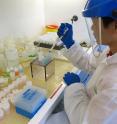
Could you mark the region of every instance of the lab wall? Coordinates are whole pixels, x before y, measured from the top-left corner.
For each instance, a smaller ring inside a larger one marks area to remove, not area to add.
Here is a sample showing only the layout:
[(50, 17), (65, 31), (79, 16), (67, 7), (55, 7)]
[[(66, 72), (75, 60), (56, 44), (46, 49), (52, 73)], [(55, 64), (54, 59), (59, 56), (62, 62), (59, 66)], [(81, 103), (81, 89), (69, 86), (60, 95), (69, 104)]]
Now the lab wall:
[(30, 38), (34, 37), (38, 35), (42, 32), (43, 27), (48, 24), (56, 24), (60, 25), (60, 23), (65, 22), (71, 23), (71, 21), (70, 21), (73, 15), (77, 15), (79, 19), (78, 21), (73, 24), (74, 35), (74, 39), (77, 41), (89, 41), (88, 33), (87, 32), (86, 25), (81, 13), (84, 7), (86, 0), (0, 0), (0, 41), (6, 39), (17, 38)]
[(85, 5), (86, 1), (87, 0), (45, 0), (45, 20), (46, 24), (56, 24), (60, 25), (60, 23), (65, 22), (71, 23), (71, 21), (70, 21), (73, 15), (77, 15), (79, 19), (78, 21), (73, 24), (74, 35), (74, 39), (77, 41), (89, 41), (87, 42), (91, 41), (89, 39), (88, 33), (86, 28), (86, 24), (84, 18), (81, 13)]
[(5, 38), (9, 39), (7, 38), (16, 37), (14, 38), (21, 37), (19, 38), (26, 37), (31, 38), (35, 36), (41, 32), (42, 28), (45, 24), (44, 6), (44, 1), (42, 0), (0, 0), (0, 40), (4, 40)]

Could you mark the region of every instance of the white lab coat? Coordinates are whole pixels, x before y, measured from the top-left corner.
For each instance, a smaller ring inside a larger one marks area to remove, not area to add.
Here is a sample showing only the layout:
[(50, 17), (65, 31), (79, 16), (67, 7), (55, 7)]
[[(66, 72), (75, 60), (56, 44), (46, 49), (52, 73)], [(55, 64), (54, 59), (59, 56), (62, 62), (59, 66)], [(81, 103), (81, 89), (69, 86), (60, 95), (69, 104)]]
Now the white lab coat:
[(65, 112), (66, 112), (70, 122), (70, 124), (105, 124), (106, 119), (111, 116), (111, 115), (117, 108), (117, 53), (107, 58), (105, 54), (98, 58), (96, 58), (92, 55), (89, 55), (85, 53), (79, 45), (75, 44), (70, 48), (70, 49), (65, 51), (66, 56), (75, 66), (79, 68), (84, 69), (89, 72), (93, 73), (92, 79), (89, 82), (87, 87), (85, 88), (82, 83), (76, 83), (69, 86), (65, 89), (64, 102), (65, 108)]

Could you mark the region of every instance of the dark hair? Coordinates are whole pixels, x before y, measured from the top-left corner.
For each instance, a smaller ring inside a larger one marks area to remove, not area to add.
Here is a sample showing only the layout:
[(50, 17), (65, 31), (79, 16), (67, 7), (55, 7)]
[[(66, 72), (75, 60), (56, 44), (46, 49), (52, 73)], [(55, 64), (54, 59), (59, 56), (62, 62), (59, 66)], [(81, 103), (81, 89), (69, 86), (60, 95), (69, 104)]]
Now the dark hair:
[(103, 24), (105, 28), (108, 28), (109, 24), (113, 22), (115, 20), (113, 18), (109, 17), (102, 17)]

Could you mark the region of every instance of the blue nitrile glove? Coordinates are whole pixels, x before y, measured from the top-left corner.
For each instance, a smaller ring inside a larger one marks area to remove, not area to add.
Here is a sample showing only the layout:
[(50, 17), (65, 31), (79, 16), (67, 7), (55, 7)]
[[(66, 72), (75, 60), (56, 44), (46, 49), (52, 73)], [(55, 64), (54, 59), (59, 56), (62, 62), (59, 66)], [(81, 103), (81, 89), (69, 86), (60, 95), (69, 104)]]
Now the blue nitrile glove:
[[(73, 32), (72, 25), (67, 23), (62, 23), (59, 28), (57, 34), (59, 38), (63, 37), (62, 38), (61, 40), (68, 50), (74, 43), (73, 36)], [(67, 28), (67, 31), (64, 35), (64, 33)]]
[(68, 85), (72, 85), (71, 84), (80, 82), (80, 79), (78, 75), (74, 73), (70, 72), (67, 72), (64, 76), (63, 78), (65, 83)]

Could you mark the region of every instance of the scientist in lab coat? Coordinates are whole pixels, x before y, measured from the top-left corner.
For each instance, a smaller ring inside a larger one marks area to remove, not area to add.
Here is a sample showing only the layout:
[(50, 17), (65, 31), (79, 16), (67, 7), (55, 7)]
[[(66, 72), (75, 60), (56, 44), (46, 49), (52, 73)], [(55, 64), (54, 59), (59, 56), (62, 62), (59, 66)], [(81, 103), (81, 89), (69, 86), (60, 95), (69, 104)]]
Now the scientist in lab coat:
[[(70, 123), (71, 124), (108, 124), (108, 119), (110, 124), (116, 123), (117, 124), (117, 119), (113, 120), (111, 118), (117, 109), (117, 0), (88, 0), (84, 9), (83, 14), (84, 17), (91, 18), (93, 24), (91, 28), (95, 37), (97, 41), (97, 44), (101, 44), (108, 45), (110, 50), (108, 52), (107, 50), (105, 54), (102, 54), (100, 49), (98, 55), (93, 52), (93, 54), (89, 55), (83, 51), (81, 47), (73, 40), (73, 34), (72, 27), (70, 24), (66, 23), (61, 24), (60, 28), (59, 28), (57, 33), (66, 47), (65, 54), (66, 52), (66, 57), (77, 67), (85, 70), (88, 72), (93, 74), (92, 77), (88, 83), (87, 87), (84, 87), (83, 83), (79, 81), (81, 80), (80, 79), (76, 74), (68, 72), (68, 73), (64, 75), (64, 80), (67, 85), (68, 85), (66, 89), (65, 88), (64, 101), (65, 111), (69, 119)], [(64, 33), (66, 29), (67, 29), (67, 33)]]

